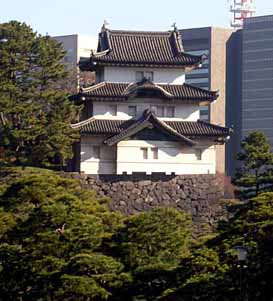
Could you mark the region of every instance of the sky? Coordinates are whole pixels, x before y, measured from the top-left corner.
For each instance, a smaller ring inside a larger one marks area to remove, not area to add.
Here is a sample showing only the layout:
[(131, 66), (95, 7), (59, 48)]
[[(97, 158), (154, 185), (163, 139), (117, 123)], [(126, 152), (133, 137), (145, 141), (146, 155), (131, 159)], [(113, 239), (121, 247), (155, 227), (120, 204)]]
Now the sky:
[[(112, 29), (143, 30), (167, 30), (171, 29), (171, 25), (176, 22), (178, 28), (185, 28), (211, 26), (229, 27), (230, 19), (228, 11), (228, 0), (136, 0), (132, 1), (128, 0), (0, 0), (1, 8), (0, 19), (0, 23), (12, 20), (24, 21), (40, 34), (59, 35), (74, 34), (76, 33), (85, 35), (96, 36), (105, 20), (109, 23), (108, 27)], [(273, 0), (254, 0), (257, 12), (256, 15), (268, 15), (273, 14)]]

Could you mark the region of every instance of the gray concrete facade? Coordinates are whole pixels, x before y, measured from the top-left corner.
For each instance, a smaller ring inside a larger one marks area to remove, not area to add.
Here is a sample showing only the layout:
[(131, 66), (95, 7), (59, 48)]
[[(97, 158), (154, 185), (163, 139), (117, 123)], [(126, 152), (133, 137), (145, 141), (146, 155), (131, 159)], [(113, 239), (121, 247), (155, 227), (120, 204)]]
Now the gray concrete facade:
[(242, 138), (246, 136), (252, 131), (259, 130), (264, 132), (273, 146), (273, 15), (271, 16), (254, 17), (245, 20), (243, 31), (243, 56), (242, 54), (243, 71), (242, 112)]
[[(238, 90), (231, 92), (231, 88), (238, 89), (234, 83), (236, 76), (229, 74), (234, 72), (238, 72), (238, 64), (230, 66), (227, 63), (227, 61), (232, 64), (230, 54), (234, 60), (237, 56), (234, 46), (234, 31), (231, 29), (211, 27), (184, 29), (180, 31), (185, 52), (198, 55), (203, 54), (207, 56), (202, 68), (193, 71), (186, 74), (186, 83), (210, 90), (219, 90), (219, 97), (216, 102), (212, 103), (209, 107), (202, 107), (200, 111), (201, 115), (201, 119), (206, 120), (215, 124), (235, 128), (235, 122), (237, 125), (237, 119), (233, 120), (228, 114), (231, 110), (227, 110), (227, 106), (233, 101), (241, 102), (235, 97), (235, 93), (239, 94)], [(226, 152), (226, 149), (233, 147), (238, 138), (231, 137), (231, 141), (228, 142), (226, 146), (217, 146), (216, 158), (217, 164), (217, 171), (220, 173), (226, 173), (230, 174), (230, 169), (229, 165), (232, 164), (232, 159), (227, 159), (231, 155), (230, 151)], [(234, 102), (232, 104), (234, 110)], [(230, 114), (234, 117), (234, 113)], [(231, 54), (232, 47), (234, 48)]]

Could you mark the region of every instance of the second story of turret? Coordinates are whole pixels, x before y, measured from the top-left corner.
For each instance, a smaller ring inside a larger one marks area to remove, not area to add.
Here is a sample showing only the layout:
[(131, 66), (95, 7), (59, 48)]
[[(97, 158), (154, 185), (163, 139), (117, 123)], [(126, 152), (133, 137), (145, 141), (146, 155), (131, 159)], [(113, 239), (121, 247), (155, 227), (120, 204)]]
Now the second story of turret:
[(103, 82), (81, 90), (80, 94), (74, 97), (85, 107), (83, 119), (95, 116), (99, 118), (118, 119), (127, 119), (139, 117), (147, 109), (153, 111), (156, 116), (165, 120), (173, 120), (196, 121), (200, 118), (200, 106), (208, 105), (217, 99), (218, 93), (213, 91), (209, 91), (196, 87), (185, 84), (181, 85), (169, 84), (156, 84), (151, 81), (145, 79), (136, 83), (125, 83)]
[(113, 119), (125, 119), (137, 118), (142, 115), (144, 111), (149, 110), (159, 118), (164, 120), (197, 121), (200, 117), (200, 106), (207, 105), (217, 99), (217, 92), (209, 91), (185, 84), (185, 73), (197, 68), (201, 65), (205, 57), (191, 55), (184, 52), (181, 38), (177, 29), (165, 32), (135, 31), (111, 30), (103, 26), (99, 36), (99, 40), (97, 52), (91, 53), (91, 57), (80, 62), (80, 68), (84, 71), (96, 71), (97, 84), (86, 88), (82, 88), (79, 94), (75, 97), (84, 107), (82, 119), (91, 117)]
[(81, 61), (80, 66), (81, 70), (96, 72), (97, 83), (105, 81), (108, 82), (132, 83), (147, 79), (155, 83), (162, 84), (178, 84), (182, 85), (185, 81), (185, 73), (190, 71), (199, 67), (204, 59), (204, 56), (196, 56), (185, 53), (183, 47), (180, 35), (176, 28), (171, 31), (161, 32), (139, 31), (109, 30), (104, 25), (99, 35), (98, 49), (96, 53), (92, 53), (90, 58)]

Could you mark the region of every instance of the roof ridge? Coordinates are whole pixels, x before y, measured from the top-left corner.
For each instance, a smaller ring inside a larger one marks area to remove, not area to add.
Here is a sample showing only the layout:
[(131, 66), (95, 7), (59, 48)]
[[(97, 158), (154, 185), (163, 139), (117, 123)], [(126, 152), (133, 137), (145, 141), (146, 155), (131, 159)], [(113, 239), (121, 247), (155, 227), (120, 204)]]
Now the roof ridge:
[(136, 34), (145, 35), (160, 35), (160, 36), (164, 35), (169, 36), (171, 35), (173, 31), (155, 31), (135, 30), (114, 30), (108, 29), (108, 32), (111, 33), (116, 34), (133, 35), (138, 35)]
[(184, 50), (180, 52), (182, 54), (186, 56), (191, 57), (201, 58), (205, 55), (197, 55), (191, 54), (187, 52)]
[[(94, 52), (93, 55), (94, 56), (97, 58), (102, 57), (106, 55), (110, 52), (110, 49), (107, 49), (102, 51), (96, 52)], [(92, 53), (91, 54), (92, 56)]]
[(179, 133), (173, 128), (166, 123), (162, 120), (161, 120), (158, 118), (156, 116), (153, 112), (151, 112), (151, 116), (160, 124), (167, 128), (168, 129), (172, 132), (181, 137), (190, 144), (194, 145), (195, 143), (190, 139)]
[(106, 85), (106, 81), (105, 81), (98, 83), (90, 86), (86, 88), (82, 87), (81, 88), (81, 92), (85, 93), (86, 92), (90, 92), (95, 90), (101, 87)]
[[(163, 121), (158, 118), (157, 117), (150, 109), (146, 109), (138, 119), (135, 119), (135, 123), (134, 123), (127, 128), (122, 132), (111, 137), (106, 139), (104, 142), (110, 145), (114, 144), (122, 139), (124, 139), (130, 136), (147, 127), (148, 125), (154, 121), (164, 128), (172, 134), (181, 139), (185, 142), (192, 146), (196, 143), (182, 134), (181, 134)], [(153, 120), (152, 122), (150, 119), (151, 117)]]
[(208, 93), (214, 94), (218, 94), (216, 95), (218, 98), (219, 94), (219, 90), (213, 91), (209, 90), (196, 86), (186, 83), (183, 83), (183, 86), (187, 86), (192, 88), (198, 90)]
[[(163, 85), (162, 87), (161, 85), (149, 80), (143, 80), (140, 82), (130, 83), (125, 89), (123, 92), (123, 95), (130, 95), (130, 94), (135, 92), (139, 89), (143, 88), (144, 89), (150, 88), (159, 90), (160, 92), (164, 94), (164, 96), (171, 98), (175, 96), (174, 95), (164, 89)], [(149, 88), (148, 86), (149, 84), (150, 86)], [(146, 84), (147, 86), (145, 86)]]
[(89, 118), (80, 122), (74, 124), (70, 124), (71, 128), (76, 129), (80, 128), (80, 127), (85, 125), (93, 121), (98, 120), (95, 116), (93, 116)]
[(169, 123), (190, 123), (188, 124), (193, 123), (198, 123), (198, 119), (197, 121), (192, 121), (180, 120), (182, 121), (175, 119), (177, 120), (163, 120), (166, 124), (166, 122)]

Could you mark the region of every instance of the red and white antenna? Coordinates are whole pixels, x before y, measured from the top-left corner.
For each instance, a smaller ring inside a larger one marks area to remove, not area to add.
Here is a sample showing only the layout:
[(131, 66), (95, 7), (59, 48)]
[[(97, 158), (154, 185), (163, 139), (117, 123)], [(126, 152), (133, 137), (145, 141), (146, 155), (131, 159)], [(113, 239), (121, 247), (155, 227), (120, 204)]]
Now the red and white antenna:
[(230, 10), (231, 14), (232, 12), (232, 17), (231, 26), (234, 28), (242, 28), (244, 19), (254, 16), (255, 10), (254, 4), (254, 0), (229, 0), (229, 2), (231, 3)]

